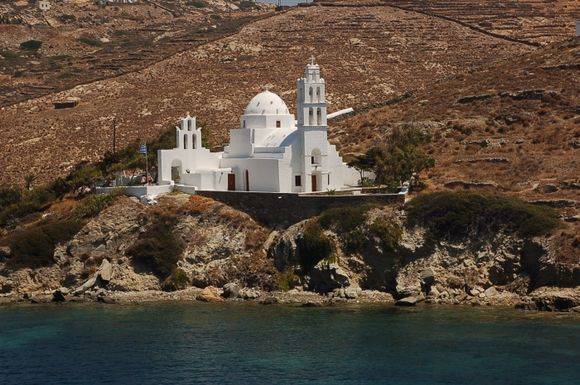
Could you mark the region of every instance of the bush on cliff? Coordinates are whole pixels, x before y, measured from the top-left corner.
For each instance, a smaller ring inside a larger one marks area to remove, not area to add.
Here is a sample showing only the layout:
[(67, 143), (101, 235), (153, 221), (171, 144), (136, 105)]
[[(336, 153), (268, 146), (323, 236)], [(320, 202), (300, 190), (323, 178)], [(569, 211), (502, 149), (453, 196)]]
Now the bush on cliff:
[(307, 224), (301, 238), (297, 239), (297, 244), (299, 252), (300, 265), (304, 274), (308, 273), (316, 264), (322, 260), (330, 257), (333, 250), (332, 241), (324, 234), (321, 226), (317, 222), (313, 221), (308, 223)]
[(22, 195), (21, 190), (15, 187), (9, 186), (0, 186), (0, 211), (3, 211), (7, 207), (20, 201)]
[(188, 287), (190, 281), (185, 271), (177, 267), (162, 283), (162, 289), (166, 291), (171, 291), (182, 290)]
[(330, 229), (335, 231), (340, 234), (345, 234), (354, 230), (364, 222), (366, 213), (371, 209), (381, 207), (376, 204), (362, 204), (362, 205), (342, 207), (333, 208), (325, 211), (320, 215), (319, 220), (320, 225), (325, 229)]
[(133, 245), (127, 250), (127, 254), (133, 257), (134, 262), (142, 264), (163, 280), (169, 276), (175, 271), (177, 263), (181, 256), (184, 246), (181, 240), (174, 235), (173, 230), (177, 222), (177, 217), (174, 213), (158, 210), (152, 214), (151, 221), (146, 230), (139, 237)]
[(318, 222), (322, 228), (334, 231), (342, 240), (348, 250), (354, 251), (358, 251), (365, 247), (370, 240), (370, 237), (379, 239), (386, 250), (391, 251), (395, 250), (401, 238), (402, 231), (399, 225), (394, 222), (390, 222), (383, 219), (377, 219), (371, 224), (367, 226), (367, 214), (370, 210), (381, 207), (376, 204), (364, 204), (356, 206), (335, 208), (324, 211), (320, 216)]
[(74, 220), (60, 220), (44, 222), (34, 225), (15, 232), (6, 238), (2, 240), (2, 243), (8, 245), (11, 251), (10, 258), (7, 263), (7, 266), (14, 269), (23, 268), (36, 268), (49, 266), (54, 263), (54, 253), (56, 245), (69, 241), (82, 227), (82, 222)]
[(82, 201), (82, 203), (73, 210), (73, 214), (79, 219), (84, 218), (88, 218), (93, 217), (97, 215), (104, 209), (110, 205), (115, 199), (117, 197), (125, 193), (124, 189), (119, 188), (108, 194), (94, 194), (89, 196)]
[(409, 225), (413, 226), (418, 225), (425, 226), (435, 239), (463, 239), (473, 234), (480, 234), (493, 233), (503, 230), (513, 231), (524, 237), (530, 237), (545, 234), (560, 225), (556, 211), (548, 207), (531, 204), (516, 198), (493, 193), (461, 191), (462, 192), (442, 192), (420, 195), (415, 198), (406, 205)]

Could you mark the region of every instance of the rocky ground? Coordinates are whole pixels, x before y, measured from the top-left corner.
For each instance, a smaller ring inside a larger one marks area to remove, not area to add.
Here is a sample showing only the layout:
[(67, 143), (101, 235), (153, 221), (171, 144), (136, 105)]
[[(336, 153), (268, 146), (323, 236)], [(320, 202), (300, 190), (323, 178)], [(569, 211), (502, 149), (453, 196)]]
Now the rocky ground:
[[(37, 268), (13, 267), (10, 263), (10, 250), (3, 246), (0, 267), (0, 303), (83, 302), (127, 303), (170, 300), (196, 300), (209, 302), (248, 301), (264, 304), (286, 303), (319, 306), (346, 302), (361, 303), (396, 303), (402, 306), (412, 306), (420, 303), (447, 305), (451, 304), (515, 306), (525, 309), (570, 310), (580, 305), (580, 267), (579, 263), (565, 263), (554, 259), (554, 237), (523, 239), (508, 233), (469, 242), (432, 242), (421, 227), (411, 228), (405, 224), (405, 214), (389, 207), (369, 210), (361, 229), (371, 229), (378, 223), (391, 223), (403, 229), (396, 252), (385, 244), (384, 237), (370, 236), (356, 249), (351, 248), (340, 233), (325, 229), (323, 236), (332, 243), (332, 255), (318, 262), (303, 275), (300, 268), (307, 252), (303, 244), (308, 227), (314, 219), (298, 223), (286, 229), (271, 230), (260, 225), (244, 214), (207, 198), (171, 195), (162, 199), (158, 205), (148, 206), (132, 199), (122, 197), (83, 227), (72, 239), (56, 248), (53, 263)], [(175, 265), (185, 272), (186, 283), (177, 290), (167, 291), (166, 280), (129, 252), (141, 234), (145, 233), (160, 213), (169, 213), (177, 218), (172, 231), (183, 246)]]

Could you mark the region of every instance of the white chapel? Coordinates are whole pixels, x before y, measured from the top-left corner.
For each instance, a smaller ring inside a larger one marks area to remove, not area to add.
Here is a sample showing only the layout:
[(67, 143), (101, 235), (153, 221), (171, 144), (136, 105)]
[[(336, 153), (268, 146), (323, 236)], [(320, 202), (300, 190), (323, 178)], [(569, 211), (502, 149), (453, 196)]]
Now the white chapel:
[(312, 62), (306, 66), (305, 77), (297, 80), (297, 117), (291, 114), (285, 102), (275, 93), (265, 91), (257, 95), (249, 102), (240, 120), (240, 127), (230, 131), (230, 142), (223, 152), (211, 152), (202, 146), (201, 133), (202, 128), (197, 127), (195, 117), (187, 115), (176, 129), (177, 148), (169, 150), (158, 150), (158, 184), (165, 185), (175, 183), (193, 187), (198, 190), (245, 191), (295, 193), (345, 189), (358, 184), (359, 174), (343, 162), (334, 145), (329, 144), (327, 137), (327, 120), (341, 112), (327, 116), (324, 79), (320, 76), (320, 66)]

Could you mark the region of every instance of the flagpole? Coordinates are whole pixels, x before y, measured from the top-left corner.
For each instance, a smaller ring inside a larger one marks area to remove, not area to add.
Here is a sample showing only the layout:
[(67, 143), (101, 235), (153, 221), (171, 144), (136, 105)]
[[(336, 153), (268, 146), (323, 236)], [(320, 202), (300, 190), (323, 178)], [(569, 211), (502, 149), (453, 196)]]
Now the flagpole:
[(146, 152), (145, 150), (146, 162), (146, 183), (147, 187), (149, 185), (148, 176), (148, 151), (147, 144), (145, 141), (145, 146)]

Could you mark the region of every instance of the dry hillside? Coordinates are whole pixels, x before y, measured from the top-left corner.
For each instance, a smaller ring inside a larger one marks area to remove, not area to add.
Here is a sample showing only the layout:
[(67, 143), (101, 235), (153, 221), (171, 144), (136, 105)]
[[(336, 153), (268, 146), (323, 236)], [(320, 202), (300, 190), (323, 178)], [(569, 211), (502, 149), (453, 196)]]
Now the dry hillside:
[[(175, 1), (142, 1), (135, 4), (124, 4), (102, 7), (90, 1), (51, 2), (53, 8), (42, 13), (36, 5), (18, 1), (0, 5), (0, 106), (10, 105), (20, 101), (68, 89), (77, 85), (141, 69), (181, 51), (233, 33), (249, 21), (268, 16), (273, 10), (271, 6), (252, 4), (240, 11), (236, 1), (179, 0)], [(39, 47), (22, 47), (21, 43), (36, 41), (40, 43)]]
[[(424, 119), (437, 119), (435, 103), (420, 103), (436, 88), (443, 99), (457, 90), (450, 85), (496, 67), (509, 70), (509, 63), (539, 49), (529, 43), (538, 43), (529, 35), (518, 35), (516, 30), (503, 29), (501, 33), (511, 39), (496, 36), (482, 29), (482, 20), (492, 18), (496, 25), (537, 25), (555, 32), (551, 35), (556, 41), (571, 31), (569, 25), (578, 11), (567, 2), (506, 2), (503, 8), (490, 1), (478, 2), (478, 7), (471, 7), (473, 1), (436, 2), (416, 2), (350, 1), (320, 1), (317, 6), (296, 8), (277, 13), (257, 12), (226, 12), (215, 7), (206, 9), (181, 8), (169, 12), (146, 3), (140, 6), (99, 9), (86, 13), (86, 9), (67, 10), (65, 14), (100, 16), (84, 30), (77, 25), (71, 26), (70, 39), (63, 38), (68, 27), (59, 28), (53, 46), (61, 50), (72, 44), (66, 63), (53, 65), (49, 55), (59, 55), (61, 51), (47, 51), (51, 44), (42, 44), (40, 64), (25, 64), (44, 69), (37, 72), (27, 70), (18, 76), (8, 75), (3, 84), (8, 89), (21, 81), (27, 83), (18, 90), (26, 90), (30, 83), (37, 82), (39, 88), (11, 96), (30, 99), (3, 107), (0, 111), (1, 182), (22, 184), (25, 174), (36, 175), (39, 183), (64, 174), (78, 161), (98, 159), (112, 144), (112, 121), (117, 120), (119, 145), (154, 136), (172, 125), (188, 111), (198, 116), (211, 131), (213, 145), (220, 145), (227, 141), (228, 130), (236, 126), (238, 118), (248, 100), (268, 84), (293, 107), (295, 79), (301, 75), (305, 63), (312, 54), (322, 66), (328, 83), (330, 111), (346, 107), (375, 106), (409, 91), (422, 92), (427, 96), (409, 100), (405, 105), (410, 114), (422, 108)], [(361, 151), (356, 145), (369, 136), (358, 127), (330, 127), (343, 149)], [(51, 103), (69, 97), (80, 97), (80, 106), (67, 110), (55, 110)], [(78, 39), (90, 32), (93, 39), (104, 37), (111, 40), (87, 51)], [(183, 37), (198, 34), (214, 19), (225, 24), (204, 35), (208, 42)], [(31, 38), (50, 38), (52, 32), (42, 33), (38, 20), (17, 28), (38, 33)], [(556, 79), (575, 74), (574, 70), (556, 70), (551, 76)], [(104, 79), (86, 83), (79, 78), (86, 73)], [(485, 92), (475, 81), (465, 95)], [(492, 77), (500, 85), (506, 80), (501, 73), (494, 72)], [(515, 3), (527, 4), (528, 13), (518, 13)], [(157, 30), (151, 23), (147, 11), (163, 26)], [(68, 81), (84, 83), (58, 92)], [(136, 49), (122, 49), (124, 42), (138, 45)], [(158, 62), (169, 53), (168, 46), (178, 53)], [(228, 35), (229, 31), (245, 23), (239, 32)], [(4, 33), (3, 42), (15, 42)], [(134, 43), (139, 36), (147, 36), (143, 41)], [(62, 70), (73, 75), (62, 78)], [(558, 18), (549, 12), (559, 9)], [(0, 25), (6, 31), (14, 25)], [(526, 83), (519, 88), (536, 87)], [(2, 66), (11, 60), (4, 57)], [(115, 33), (119, 29), (130, 32)], [(141, 12), (133, 17), (130, 12)], [(31, 97), (40, 93), (46, 96)]]
[[(64, 173), (80, 160), (95, 160), (110, 146), (112, 121), (116, 116), (120, 144), (139, 138), (149, 137), (171, 126), (188, 111), (196, 115), (211, 128), (214, 144), (224, 144), (229, 129), (236, 126), (238, 118), (248, 100), (269, 83), (293, 107), (295, 79), (300, 76), (309, 57), (314, 54), (322, 66), (328, 83), (330, 110), (382, 101), (408, 89), (420, 88), (435, 80), (447, 78), (493, 61), (532, 51), (532, 46), (496, 38), (447, 20), (387, 6), (362, 6), (357, 2), (351, 7), (318, 7), (297, 8), (246, 25), (239, 33), (189, 49), (139, 71), (91, 83), (5, 107), (0, 112), (0, 130), (2, 134), (2, 182), (22, 183), (23, 175), (30, 173), (39, 176), (41, 182)], [(80, 106), (67, 110), (54, 110), (51, 102), (72, 96), (81, 98)]]
[(380, 141), (395, 125), (410, 124), (425, 127), (433, 133), (434, 139), (430, 150), (437, 160), (436, 166), (428, 175), (436, 185), (451, 187), (468, 185), (493, 186), (505, 191), (516, 192), (527, 198), (544, 199), (560, 198), (578, 200), (579, 178), (580, 119), (578, 107), (580, 103), (580, 39), (575, 39), (545, 47), (511, 60), (505, 61), (442, 81), (433, 83), (402, 102), (360, 113), (340, 122), (333, 132), (335, 140), (343, 144), (343, 151), (360, 152)]

